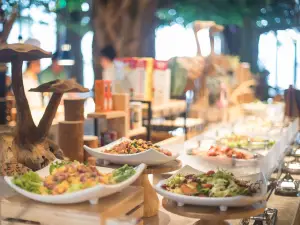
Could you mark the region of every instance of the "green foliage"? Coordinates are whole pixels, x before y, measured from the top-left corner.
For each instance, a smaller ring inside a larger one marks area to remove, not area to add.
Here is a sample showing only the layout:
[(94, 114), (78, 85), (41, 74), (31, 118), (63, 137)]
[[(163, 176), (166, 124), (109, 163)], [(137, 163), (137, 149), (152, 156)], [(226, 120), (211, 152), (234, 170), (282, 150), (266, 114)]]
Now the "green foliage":
[(249, 4), (246, 0), (245, 1), (237, 0), (203, 0), (199, 1), (191, 0), (173, 0), (172, 10), (165, 8), (158, 10), (157, 14), (160, 20), (164, 23), (176, 22), (176, 18), (180, 17), (184, 19), (184, 24), (187, 24), (196, 20), (211, 20), (223, 25), (230, 24), (242, 25), (245, 16), (255, 16), (259, 11), (259, 7), (263, 4), (260, 4), (264, 1), (254, 1), (254, 4), (252, 0)]
[[(263, 32), (270, 30), (286, 29), (290, 27), (299, 25), (296, 16), (299, 6), (295, 4), (295, 0), (157, 0), (159, 7), (155, 15), (159, 18), (160, 25), (169, 25), (173, 23), (177, 23), (185, 25), (197, 20), (211, 20), (223, 25), (232, 24), (242, 26), (246, 17), (250, 18), (257, 26)], [(69, 16), (73, 12), (81, 12), (82, 16), (90, 16), (90, 12), (83, 13), (81, 10), (82, 3), (87, 2), (91, 4), (91, 0), (32, 0), (28, 1), (10, 0), (2, 0), (6, 10), (10, 11), (14, 5), (20, 2), (21, 6), (19, 7), (22, 9), (30, 7), (32, 5), (43, 7), (45, 11), (56, 11), (57, 13), (68, 12), (69, 14), (63, 14), (63, 16)]]

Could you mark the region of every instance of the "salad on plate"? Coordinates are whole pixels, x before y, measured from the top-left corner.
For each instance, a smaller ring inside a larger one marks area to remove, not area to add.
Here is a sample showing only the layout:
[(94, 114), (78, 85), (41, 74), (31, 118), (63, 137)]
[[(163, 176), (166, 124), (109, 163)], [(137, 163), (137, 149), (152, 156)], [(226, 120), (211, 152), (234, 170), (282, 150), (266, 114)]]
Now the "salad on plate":
[(37, 173), (31, 171), (22, 175), (13, 177), (12, 181), (15, 185), (29, 192), (42, 195), (60, 195), (66, 193), (70, 193), (90, 188), (100, 184), (110, 185), (119, 183), (125, 180), (134, 175), (136, 171), (133, 167), (126, 165), (114, 170), (110, 173), (102, 173), (94, 166), (85, 165), (81, 163), (77, 162), (70, 162), (61, 161), (52, 164), (49, 168), (50, 175), (46, 176), (45, 178), (41, 178)]
[(252, 196), (260, 191), (260, 182), (252, 183), (245, 181), (237, 179), (232, 173), (222, 170), (215, 171), (210, 171), (206, 173), (200, 174), (186, 174), (188, 175), (177, 174), (169, 179), (168, 179), (166, 183), (162, 185), (163, 189), (169, 192), (182, 195), (200, 197), (223, 197), (246, 196)]

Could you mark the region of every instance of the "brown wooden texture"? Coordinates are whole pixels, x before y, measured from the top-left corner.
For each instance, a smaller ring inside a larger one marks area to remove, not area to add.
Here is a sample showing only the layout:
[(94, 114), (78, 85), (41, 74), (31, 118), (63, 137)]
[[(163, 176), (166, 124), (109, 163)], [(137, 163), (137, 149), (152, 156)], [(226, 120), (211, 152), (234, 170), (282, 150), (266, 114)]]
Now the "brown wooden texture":
[[(41, 169), (55, 159), (55, 156), (51, 150), (47, 137), (49, 130), (54, 118), (63, 93), (68, 92), (86, 92), (89, 90), (84, 88), (75, 82), (70, 80), (64, 81), (56, 80), (42, 85), (29, 91), (44, 92), (54, 92), (38, 127), (34, 124), (27, 98), (26, 97), (23, 83), (22, 70), (23, 61), (28, 61), (37, 60), (43, 58), (50, 58), (52, 54), (35, 46), (26, 44), (2, 44), (0, 47), (0, 63), (12, 62), (12, 86), (16, 101), (17, 115), (17, 122), (15, 130), (14, 138), (11, 145), (13, 150), (9, 148), (4, 148), (2, 154), (11, 155), (14, 160), (33, 170)], [(11, 163), (8, 161), (1, 161), (0, 164), (6, 164)], [(7, 174), (3, 169), (1, 175)], [(2, 160), (8, 158), (2, 156)]]
[[(2, 32), (1, 30), (0, 35), (0, 45), (6, 43), (8, 37), (12, 28), (13, 24), (15, 21), (17, 17), (18, 13), (16, 7), (14, 7), (12, 12), (10, 16), (5, 18), (4, 20)], [(0, 7), (2, 7), (2, 1), (0, 1)]]
[(86, 116), (89, 118), (100, 119), (100, 118), (109, 119), (121, 118), (126, 116), (126, 113), (123, 111), (111, 111), (107, 112), (96, 112), (90, 113)]
[(65, 120), (68, 121), (83, 121), (84, 119), (84, 106), (85, 98), (77, 98), (75, 99), (64, 99), (64, 108)]
[(103, 0), (93, 1), (93, 9), (92, 24), (94, 29), (95, 37), (94, 35), (93, 46), (94, 54), (95, 58), (98, 57), (98, 50), (108, 45), (113, 45), (116, 50), (118, 57), (136, 57), (145, 56), (154, 57), (154, 33), (156, 27), (155, 12), (157, 8), (158, 0), (138, 0), (140, 1), (126, 0), (121, 1), (115, 0), (107, 1)]
[[(99, 144), (98, 137), (96, 136), (85, 135), (83, 138), (84, 145), (85, 145), (91, 148), (98, 148), (99, 146)], [(92, 156), (89, 154), (85, 151), (84, 152), (84, 161), (88, 161), (88, 158)]]
[(148, 176), (147, 174), (143, 174), (141, 178), (141, 185), (144, 189), (144, 211), (143, 216), (146, 217), (151, 217), (157, 215), (159, 209), (159, 205), (160, 205), (158, 197), (155, 190), (153, 188), (148, 178)]
[(129, 95), (127, 94), (113, 94), (113, 111), (103, 112), (98, 112), (90, 113), (88, 114), (88, 118), (100, 119), (102, 118), (107, 120), (107, 126), (109, 130), (112, 130), (117, 132), (118, 139), (119, 138), (124, 137), (128, 137), (129, 131)]
[(59, 145), (63, 151), (64, 155), (72, 160), (76, 160), (80, 162), (83, 162), (84, 158), (83, 141), (84, 131), (83, 126), (83, 122), (81, 121), (61, 121), (63, 122), (59, 122)]
[[(168, 163), (156, 166), (149, 166), (145, 169), (143, 174), (135, 183), (136, 186), (142, 186), (144, 189), (144, 217), (150, 217), (155, 216), (158, 214), (159, 208), (159, 201), (158, 196), (152, 185), (149, 180), (148, 175), (149, 174), (157, 174), (171, 172), (177, 170), (181, 168), (182, 164), (180, 160), (176, 160)], [(119, 165), (113, 165), (111, 164), (107, 166), (110, 168), (119, 168)]]
[(179, 160), (175, 160), (167, 163), (155, 166), (149, 166), (144, 170), (144, 174), (159, 174), (166, 173), (178, 170), (182, 167), (182, 162)]
[(207, 221), (211, 221), (210, 225), (214, 221), (221, 221), (233, 219), (240, 219), (247, 218), (258, 215), (264, 212), (266, 205), (265, 203), (260, 203), (252, 206), (244, 207), (228, 208), (226, 212), (222, 212), (216, 207), (200, 206), (196, 206), (188, 205), (180, 207), (174, 201), (163, 198), (162, 203), (163, 207), (168, 211), (172, 213), (186, 217), (193, 218), (198, 218)]
[[(141, 219), (142, 215), (143, 199), (143, 189), (139, 187), (130, 186), (121, 192), (101, 199), (97, 205), (92, 205), (87, 202), (75, 204), (61, 205), (44, 204), (26, 198), (16, 194), (15, 196), (6, 198), (1, 200), (1, 213), (2, 219), (1, 224), (6, 224), (2, 221), (6, 218), (20, 219), (37, 222), (44, 225), (62, 224), (83, 225), (103, 225), (108, 220), (114, 218), (121, 218), (125, 216)], [(21, 222), (18, 223), (24, 225), (27, 223)]]

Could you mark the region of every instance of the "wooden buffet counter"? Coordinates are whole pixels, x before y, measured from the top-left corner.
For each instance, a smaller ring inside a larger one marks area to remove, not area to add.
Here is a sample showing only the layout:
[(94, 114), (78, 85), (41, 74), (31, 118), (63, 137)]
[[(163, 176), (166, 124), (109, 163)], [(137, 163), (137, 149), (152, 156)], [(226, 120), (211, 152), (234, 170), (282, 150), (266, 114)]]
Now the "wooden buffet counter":
[(0, 205), (1, 215), (0, 225), (19, 225), (32, 224), (55, 225), (69, 224), (72, 225), (109, 225), (108, 221), (114, 219), (121, 219), (124, 217), (141, 219), (140, 220), (137, 225), (143, 225), (143, 220), (142, 222), (144, 199), (143, 188), (131, 186), (119, 193), (100, 199), (99, 203), (95, 205), (92, 205), (88, 202), (66, 205), (54, 205), (37, 202), (17, 194), (10, 197), (3, 198)]
[[(280, 196), (272, 194), (267, 204), (267, 208), (274, 208), (278, 210), (278, 216), (276, 225), (300, 225), (300, 197), (290, 197)], [(158, 215), (154, 217), (144, 219), (144, 225), (194, 225), (199, 219), (194, 219), (181, 216), (171, 213), (167, 211), (160, 205), (160, 210)], [(241, 220), (230, 220), (230, 225), (241, 225)], [(300, 179), (300, 176), (293, 175), (293, 178)], [(159, 195), (160, 202), (162, 201), (162, 197)], [(253, 225), (253, 222), (249, 224), (249, 225)]]

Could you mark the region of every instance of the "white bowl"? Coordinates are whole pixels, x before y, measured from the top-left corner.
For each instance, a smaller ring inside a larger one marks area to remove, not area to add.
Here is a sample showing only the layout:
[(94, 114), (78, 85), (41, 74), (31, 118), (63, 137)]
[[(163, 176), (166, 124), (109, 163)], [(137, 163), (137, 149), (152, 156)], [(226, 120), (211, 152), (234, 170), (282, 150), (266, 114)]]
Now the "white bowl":
[(158, 165), (167, 163), (176, 159), (179, 155), (179, 145), (171, 145), (168, 147), (172, 148), (172, 156), (168, 156), (155, 150), (151, 149), (148, 150), (140, 153), (132, 154), (112, 154), (106, 153), (103, 151), (112, 149), (115, 146), (122, 142), (126, 141), (130, 141), (131, 140), (126, 138), (122, 138), (108, 145), (98, 148), (91, 148), (87, 146), (84, 146), (84, 149), (91, 155), (97, 158), (97, 159), (101, 159), (105, 161), (104, 165), (105, 164), (113, 163), (116, 164), (122, 164), (137, 165), (141, 163), (144, 163), (148, 165)]
[[(97, 204), (100, 197), (101, 198), (121, 191), (130, 185), (137, 180), (147, 166), (144, 164), (140, 164), (139, 166), (135, 167), (136, 173), (132, 176), (126, 180), (122, 182), (117, 184), (109, 185), (99, 184), (93, 187), (82, 190), (75, 192), (58, 195), (43, 195), (32, 193), (20, 188), (12, 182), (13, 177), (4, 176), (4, 178), (8, 185), (12, 188), (17, 192), (22, 195), (33, 200), (45, 203), (58, 204), (69, 204), (78, 203), (86, 201), (90, 201), (91, 204)], [(49, 175), (49, 169), (50, 165), (37, 172), (41, 177), (45, 177), (45, 176)], [(100, 169), (97, 167), (98, 171)]]
[[(265, 177), (261, 174), (255, 174), (250, 176), (242, 177), (243, 180), (248, 180), (254, 182), (258, 180), (262, 181), (260, 189), (260, 193), (253, 196), (245, 196), (223, 197), (204, 197), (188, 196), (180, 194), (173, 193), (166, 190), (161, 187), (163, 185), (168, 181), (168, 179), (160, 181), (155, 187), (156, 191), (165, 198), (170, 199), (177, 202), (178, 206), (182, 206), (186, 204), (194, 205), (209, 206), (213, 206), (220, 207), (220, 211), (226, 211), (228, 207), (239, 207), (251, 205), (257, 202), (265, 200), (265, 196), (267, 192), (267, 186)], [(189, 166), (185, 166), (176, 173), (170, 179), (178, 174), (184, 174), (182, 175), (193, 174), (200, 174), (203, 173)]]

